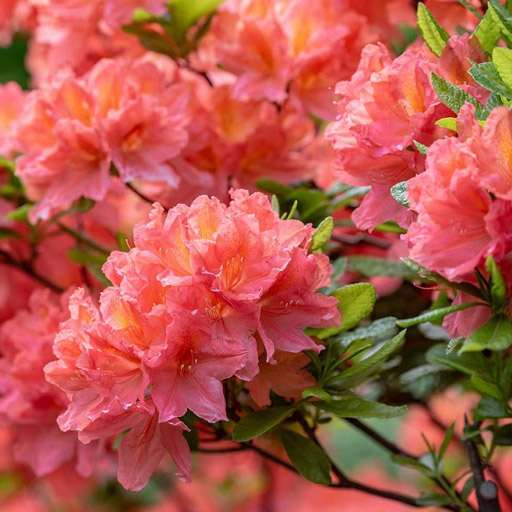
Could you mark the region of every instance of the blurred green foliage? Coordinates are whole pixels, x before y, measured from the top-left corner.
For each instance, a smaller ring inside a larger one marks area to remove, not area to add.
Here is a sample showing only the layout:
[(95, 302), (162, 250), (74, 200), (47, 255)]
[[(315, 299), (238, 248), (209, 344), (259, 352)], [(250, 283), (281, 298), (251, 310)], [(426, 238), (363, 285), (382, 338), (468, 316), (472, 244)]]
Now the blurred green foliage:
[(28, 89), (29, 85), (30, 76), (25, 66), (25, 59), (27, 52), (28, 42), (27, 38), (21, 35), (17, 35), (14, 39), (11, 45), (5, 48), (0, 48), (0, 83), (5, 83), (11, 81), (16, 81), (24, 89)]

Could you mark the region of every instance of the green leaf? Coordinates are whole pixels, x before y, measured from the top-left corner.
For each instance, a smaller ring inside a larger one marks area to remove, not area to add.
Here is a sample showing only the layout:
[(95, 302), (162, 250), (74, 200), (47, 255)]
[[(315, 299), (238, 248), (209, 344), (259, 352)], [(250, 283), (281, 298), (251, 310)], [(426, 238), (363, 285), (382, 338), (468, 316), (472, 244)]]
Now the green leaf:
[(293, 191), (293, 188), (289, 186), (280, 183), (269, 179), (261, 179), (256, 182), (257, 187), (261, 190), (271, 194), (275, 194), (279, 198), (284, 198)]
[(439, 119), (435, 124), (439, 126), (455, 132), (457, 131), (456, 122), (456, 118), (452, 117), (447, 117), (445, 118)]
[(274, 211), (279, 215), (280, 213), (280, 208), (279, 201), (276, 195), (274, 194), (272, 194), (271, 199), (271, 204)]
[(326, 402), (314, 402), (313, 405), (340, 418), (379, 418), (384, 419), (398, 417), (407, 411), (407, 406), (391, 406), (371, 401), (364, 400), (355, 396), (344, 396), (339, 399)]
[(512, 344), (512, 324), (509, 318), (504, 315), (499, 315), (492, 318), (484, 325), (475, 331), (467, 338), (459, 352), (460, 353), (475, 351), (481, 351), (487, 349), (498, 351), (508, 349)]
[(173, 26), (178, 30), (182, 32), (186, 32), (203, 17), (212, 15), (217, 8), (224, 0), (170, 0), (167, 2)]
[(319, 339), (325, 339), (355, 327), (359, 322), (371, 314), (376, 300), (376, 294), (375, 287), (368, 283), (358, 283), (347, 285), (334, 291), (331, 295), (339, 299), (338, 308), (342, 314), (342, 323), (337, 327), (326, 328), (317, 330), (312, 330), (311, 333), (316, 335)]
[(285, 220), (292, 220), (298, 207), (298, 202), (296, 199), (293, 203), (291, 208), (288, 214), (283, 214), (283, 216)]
[(474, 16), (478, 18), (479, 20), (483, 19), (483, 16), (479, 13), (477, 9), (466, 0), (459, 0), (460, 3), (474, 14)]
[(512, 39), (512, 22), (510, 18), (510, 14), (504, 6), (497, 0), (489, 0), (488, 4), (489, 10), (492, 14), (492, 20), (495, 20), (497, 25), (501, 31), (501, 34), (504, 40), (509, 44), (511, 43)]
[(485, 15), (476, 28), (473, 34), (478, 40), (483, 49), (488, 53), (491, 53), (493, 49), (497, 44), (500, 38), (501, 31), (498, 19), (491, 9), (488, 9)]
[[(493, 50), (492, 55), (492, 61), (501, 79), (505, 85), (509, 90), (512, 90), (512, 49), (498, 47)], [(510, 93), (506, 94), (509, 95)]]
[(329, 401), (332, 399), (331, 395), (321, 388), (317, 387), (309, 387), (304, 390), (303, 389), (302, 395), (303, 399), (311, 398), (312, 397), (320, 399), (320, 400)]
[(486, 103), (486, 107), (488, 110), (492, 110), (497, 107), (503, 105), (504, 103), (502, 100), (501, 96), (495, 93), (491, 93), (488, 98)]
[(483, 298), (479, 289), (475, 286), (468, 283), (452, 283), (440, 275), (435, 272), (431, 271), (412, 260), (407, 258), (401, 258), (403, 263), (418, 275), (426, 279), (435, 283), (444, 285), (464, 292), (479, 298)]
[(429, 147), (415, 140), (413, 142), (420, 154), (425, 155), (426, 155)]
[(446, 345), (442, 344), (438, 344), (427, 351), (426, 358), (429, 363), (435, 364), (449, 368), (468, 375), (485, 375), (491, 371), (491, 367), (489, 361), (480, 353), (466, 353), (460, 354), (452, 353), (446, 354)]
[(425, 494), (420, 497), (416, 499), (416, 503), (421, 506), (437, 506), (452, 505), (453, 500), (450, 496), (441, 494), (431, 493), (429, 494)]
[(9, 171), (11, 172), (9, 173), (14, 173), (16, 168), (16, 164), (15, 164), (14, 160), (8, 158), (2, 155), (0, 155), (0, 168), (3, 168)]
[(350, 269), (367, 277), (378, 277), (383, 276), (411, 280), (419, 279), (418, 273), (416, 273), (401, 262), (382, 258), (362, 256), (350, 256), (348, 260)]
[(512, 423), (510, 423), (499, 427), (495, 430), (493, 439), (495, 444), (502, 446), (512, 446)]
[(315, 443), (310, 439), (286, 429), (281, 429), (281, 441), (292, 464), (303, 477), (310, 481), (318, 484), (329, 485), (331, 482), (331, 465), (324, 451)]
[(448, 447), (454, 436), (455, 428), (455, 423), (452, 423), (447, 429), (443, 441), (439, 450), (438, 459), (442, 460)]
[(458, 114), (462, 106), (467, 103), (472, 103), (475, 107), (475, 116), (480, 120), (484, 120), (488, 117), (489, 113), (477, 100), (464, 90), (448, 82), (438, 75), (432, 72), (431, 77), (431, 82), (441, 102), (443, 103), (453, 111)]
[(506, 86), (497, 70), (495, 65), (491, 62), (486, 62), (478, 64), (474, 64), (469, 71), (469, 73), (476, 82), (486, 89), (501, 96), (510, 97), (512, 93), (510, 89)]
[(71, 248), (68, 252), (68, 257), (74, 262), (83, 265), (103, 265), (106, 261), (106, 256), (97, 254), (86, 250), (81, 248)]
[(387, 360), (394, 352), (400, 348), (404, 341), (406, 331), (404, 330), (390, 340), (382, 344), (374, 353), (367, 357), (358, 361), (352, 366), (339, 373), (336, 377), (336, 381), (351, 378), (374, 369), (383, 362)]
[(123, 252), (129, 252), (130, 249), (128, 243), (126, 234), (120, 231), (116, 233), (116, 239), (117, 245), (119, 250)]
[(452, 313), (473, 307), (480, 306), (485, 306), (485, 304), (479, 303), (466, 303), (460, 305), (445, 307), (428, 311), (416, 317), (408, 319), (398, 320), (396, 324), (400, 327), (405, 328), (428, 322), (434, 322), (439, 320)]
[(13, 220), (28, 223), (28, 215), (30, 210), (33, 205), (29, 203), (27, 203), (7, 213), (4, 218), (8, 220)]
[(361, 327), (353, 331), (341, 334), (332, 340), (332, 343), (340, 344), (342, 347), (346, 348), (354, 342), (358, 340), (371, 339), (380, 335), (382, 336), (386, 334), (392, 335), (396, 330), (396, 323), (397, 319), (394, 317), (387, 317), (376, 320), (368, 326)]
[(492, 255), (486, 259), (485, 266), (490, 276), (491, 294), (493, 311), (499, 311), (505, 304), (507, 297), (507, 288), (506, 283)]
[(332, 217), (327, 217), (321, 222), (313, 236), (312, 241), (310, 247), (310, 252), (316, 252), (322, 249), (331, 237), (334, 227), (334, 221)]
[(473, 490), (475, 485), (474, 477), (470, 476), (465, 482), (461, 492), (461, 498), (465, 503)]
[(27, 71), (25, 64), (28, 47), (28, 38), (20, 34), (15, 36), (10, 46), (4, 48), (0, 48), (0, 61), (2, 64), (0, 70), (0, 83), (7, 83), (11, 81), (15, 81), (24, 89), (29, 89), (30, 75)]
[(417, 17), (417, 24), (423, 39), (432, 52), (438, 57), (440, 56), (450, 36), (437, 22), (427, 7), (421, 2), (418, 4)]
[(484, 396), (480, 401), (477, 407), (474, 412), (474, 418), (478, 421), (490, 418), (504, 418), (509, 416), (507, 409), (501, 402), (493, 398), (488, 396)]
[(393, 454), (390, 458), (395, 462), (401, 465), (412, 467), (422, 472), (427, 474), (431, 473), (431, 469), (417, 459)]
[(504, 400), (503, 399), (503, 395), (500, 389), (493, 383), (477, 375), (471, 375), (471, 383), (480, 394), (490, 396), (500, 401)]
[(368, 283), (357, 283), (342, 287), (332, 294), (339, 300), (338, 308), (342, 311), (342, 321), (340, 330), (348, 330), (357, 325), (362, 320), (372, 313), (376, 298), (376, 294), (375, 287)]
[(512, 358), (508, 357), (504, 365), (500, 378), (500, 388), (502, 389), (505, 396), (510, 396), (511, 389), (512, 385)]
[(331, 277), (331, 285), (323, 288), (319, 291), (325, 295), (330, 295), (339, 288), (339, 282), (345, 273), (348, 263), (348, 259), (344, 257), (336, 259), (332, 264), (333, 270)]
[(398, 183), (391, 187), (390, 192), (393, 198), (401, 205), (408, 208), (410, 207), (408, 200), (407, 181), (402, 182)]
[(152, 13), (142, 8), (138, 8), (133, 11), (132, 18), (133, 22), (141, 24), (148, 23), (161, 20), (161, 16)]
[(262, 435), (281, 423), (293, 413), (294, 408), (289, 406), (276, 407), (254, 411), (243, 417), (235, 426), (232, 433), (233, 440), (237, 442), (245, 442)]

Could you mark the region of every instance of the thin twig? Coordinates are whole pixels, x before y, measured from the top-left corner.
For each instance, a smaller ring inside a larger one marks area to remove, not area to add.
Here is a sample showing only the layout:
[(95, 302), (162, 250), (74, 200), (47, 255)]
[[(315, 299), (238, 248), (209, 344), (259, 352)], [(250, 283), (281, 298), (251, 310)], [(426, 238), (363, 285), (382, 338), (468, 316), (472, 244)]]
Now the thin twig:
[[(371, 487), (352, 480), (346, 476), (333, 460), (326, 454), (331, 464), (332, 469), (340, 483), (332, 485), (334, 487), (357, 490), (376, 496), (400, 502), (415, 507), (421, 507), (416, 498), (414, 497), (391, 491)], [(325, 452), (317, 437), (314, 429), (310, 426), (305, 418), (301, 415), (297, 415), (297, 418), (307, 436)], [(450, 510), (458, 510), (458, 508), (450, 508)]]
[[(140, 192), (135, 186), (128, 182), (124, 184), (140, 198), (146, 202), (152, 205), (156, 202), (158, 202), (158, 201), (147, 196), (144, 193)], [(161, 206), (165, 209), (164, 210), (168, 211), (168, 208), (163, 207), (163, 205)]]
[(349, 418), (345, 418), (345, 422), (346, 421), (371, 438), (384, 448), (393, 454), (413, 459), (417, 458), (416, 457), (400, 448), (394, 443), (384, 438), (381, 434), (376, 431), (372, 429), (362, 422), (356, 419)]
[[(358, 420), (350, 419), (347, 418), (346, 420), (380, 445), (392, 453), (398, 455), (414, 460), (419, 460), (418, 458), (406, 452), (390, 441), (386, 439), (377, 432), (368, 426)], [(439, 479), (435, 477), (430, 478), (443, 489), (447, 486), (452, 487), (451, 483), (445, 475), (441, 475)], [(445, 506), (444, 508), (451, 510), (460, 510), (460, 507), (456, 506)], [(458, 498), (462, 500), (460, 495), (461, 494), (454, 490), (454, 495)], [(474, 509), (467, 503), (466, 505), (468, 509), (474, 512)]]
[(104, 255), (109, 255), (110, 251), (82, 233), (82, 232), (69, 227), (59, 221), (57, 224), (60, 229), (74, 238), (79, 242), (84, 245)]
[(199, 448), (195, 449), (196, 452), (209, 454), (208, 453), (216, 454), (229, 453), (237, 452), (246, 451), (251, 448), (250, 447), (241, 445), (243, 446), (230, 447), (224, 448), (211, 449)]
[(1, 249), (0, 250), (0, 255), (3, 259), (0, 263), (2, 263), (10, 266), (19, 269), (29, 276), (35, 280), (57, 292), (62, 293), (64, 289), (53, 283), (43, 276), (37, 273), (29, 263), (15, 260), (9, 253)]

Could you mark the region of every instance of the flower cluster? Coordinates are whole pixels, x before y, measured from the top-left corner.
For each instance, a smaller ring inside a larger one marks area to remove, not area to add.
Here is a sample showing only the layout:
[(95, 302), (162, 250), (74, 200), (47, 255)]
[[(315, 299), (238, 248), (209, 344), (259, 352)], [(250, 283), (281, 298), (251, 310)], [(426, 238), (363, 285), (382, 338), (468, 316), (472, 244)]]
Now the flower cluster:
[(407, 212), (389, 194), (390, 187), (408, 179), (424, 170), (424, 159), (414, 146), (416, 142), (428, 145), (447, 132), (435, 124), (437, 120), (451, 115), (451, 111), (440, 101), (431, 84), (430, 75), (435, 72), (475, 92), (485, 95), (483, 91), (479, 90), (468, 73), (470, 59), (476, 62), (485, 61), (485, 56), (477, 41), (466, 36), (453, 36), (437, 62), (427, 46), (413, 46), (393, 61), (383, 44), (367, 46), (363, 51), (360, 64), (350, 81), (337, 83), (336, 92), (340, 95), (337, 120), (329, 125), (326, 135), (331, 140), (336, 151), (335, 174), (341, 181), (357, 186), (371, 186), (371, 192), (367, 195), (354, 215), (354, 220), (360, 229), (373, 229), (376, 225), (389, 220), (395, 220), (404, 225), (407, 220)]
[(187, 142), (186, 89), (177, 84), (173, 85), (166, 71), (150, 60), (141, 59), (134, 61), (102, 60), (86, 78), (78, 78), (68, 71), (62, 71), (48, 86), (29, 93), (25, 101), (25, 108), (16, 127), (16, 145), (23, 155), (19, 160), (18, 172), (26, 185), (32, 198), (40, 201), (31, 213), (33, 219), (47, 219), (58, 208), (68, 206), (81, 196), (97, 200), (105, 199), (111, 180), (111, 165), (114, 165), (122, 180), (127, 181), (140, 177), (153, 180), (172, 180), (172, 170), (164, 165), (167, 160), (176, 156)]
[[(325, 254), (307, 253), (314, 229), (294, 220), (280, 220), (265, 196), (236, 190), (228, 207), (205, 196), (197, 198), (190, 206), (178, 205), (165, 216), (161, 206), (155, 206), (147, 223), (140, 223), (135, 229), (135, 247), (128, 252), (114, 252), (104, 266), (105, 272), (114, 285), (102, 293), (98, 309), (81, 289), (71, 296), (69, 303), (70, 319), (63, 323), (55, 340), (54, 351), (59, 360), (46, 365), (47, 380), (61, 389), (70, 397), (70, 405), (57, 421), (63, 431), (76, 431), (83, 442), (117, 435), (128, 429), (119, 446), (119, 481), (129, 489), (138, 489), (144, 486), (166, 449), (176, 462), (181, 478), (188, 479), (190, 468), (187, 443), (181, 435), (186, 426), (179, 420), (188, 410), (210, 423), (227, 419), (222, 381), (234, 376), (250, 381), (258, 374), (258, 359), (274, 364), (286, 360), (285, 354), (323, 348), (302, 332), (301, 327), (333, 327), (341, 321), (336, 299), (316, 292), (330, 282), (331, 266)], [(276, 378), (266, 371), (266, 380), (254, 383), (255, 399), (261, 403), (267, 402), (269, 389), (276, 379), (285, 396), (294, 396), (311, 382), (311, 377), (301, 369), (307, 361), (299, 359), (283, 366), (283, 373)], [(295, 382), (283, 383), (286, 375), (296, 378)]]
[[(414, 422), (456, 421), (460, 436), (465, 411), (473, 418), (471, 445), (482, 422), (492, 447), (512, 444), (509, 426), (501, 421), (511, 417), (510, 350), (512, 346), (512, 152), (511, 3), (503, 0), (424, 0), (77, 0), (0, 0), (0, 42), (10, 60), (26, 46), (23, 74), (31, 79), (0, 85), (0, 445), (11, 447), (5, 467), (40, 485), (60, 485), (69, 476), (73, 510), (82, 510), (83, 494), (115, 477), (125, 489), (139, 491), (170, 458), (182, 483), (192, 481), (192, 452), (245, 451), (254, 477), (253, 457), (263, 456), (324, 486), (322, 493), (304, 487), (304, 504), (289, 498), (276, 507), (309, 509), (318, 496), (327, 507), (341, 486), (394, 498), (402, 505), (422, 503), (416, 497), (388, 492), (341, 475), (328, 454), (320, 427), (337, 415), (343, 419), (398, 417), (406, 408), (380, 402), (390, 399), (421, 405), (408, 419)], [(218, 482), (230, 471), (203, 468), (193, 486), (171, 485), (171, 474), (151, 481), (162, 490), (162, 507), (188, 508), (176, 496), (198, 494), (191, 508), (212, 510), (200, 474)], [(432, 497), (447, 508), (465, 510), (471, 478), (459, 495), (449, 477), (416, 465), (445, 494)], [(449, 433), (428, 449), (438, 467), (459, 454)], [(446, 397), (460, 397), (461, 411), (445, 417), (434, 396), (440, 386), (450, 385)], [(401, 451), (365, 424), (347, 421), (393, 453)], [(30, 482), (20, 506), (45, 508)], [(114, 505), (139, 510), (126, 492)], [(260, 500), (261, 489), (250, 493), (254, 480), (239, 493)], [(413, 340), (405, 344), (403, 326), (416, 326)], [(474, 394), (455, 390), (463, 378)], [(415, 453), (416, 435), (409, 440)]]

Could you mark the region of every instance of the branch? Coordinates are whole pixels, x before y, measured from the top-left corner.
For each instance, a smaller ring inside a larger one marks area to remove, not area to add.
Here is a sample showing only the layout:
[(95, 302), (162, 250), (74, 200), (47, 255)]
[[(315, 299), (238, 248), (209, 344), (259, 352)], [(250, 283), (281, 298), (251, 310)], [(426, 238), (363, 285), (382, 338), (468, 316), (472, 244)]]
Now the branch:
[(369, 427), (362, 422), (356, 419), (348, 418), (344, 420), (351, 424), (369, 437), (370, 437), (380, 445), (387, 450), (393, 454), (408, 458), (415, 459), (416, 457), (406, 452), (392, 442), (383, 437), (381, 434)]
[[(501, 492), (506, 496), (508, 500), (512, 502), (512, 494), (507, 486), (503, 480), (498, 470), (494, 467), (488, 465), (487, 469), (493, 477), (498, 485)], [(436, 426), (442, 430), (446, 430), (447, 427), (442, 422), (434, 413), (431, 409), (424, 404), (424, 407), (428, 414), (430, 419)], [(463, 440), (458, 436), (454, 434), (453, 440), (463, 448), (465, 448), (465, 444)]]
[[(333, 460), (329, 457), (323, 448), (317, 437), (314, 429), (310, 426), (305, 418), (301, 415), (297, 415), (297, 419), (301, 425), (304, 431), (312, 441), (319, 446), (323, 450), (330, 462), (334, 473), (340, 482), (331, 486), (335, 487), (356, 490), (387, 499), (393, 500), (415, 507), (422, 507), (422, 505), (418, 504), (417, 499), (414, 497), (391, 491), (384, 490), (368, 486), (352, 480), (346, 476)], [(450, 506), (445, 506), (446, 509), (458, 511), (460, 509)]]
[(60, 229), (74, 238), (79, 242), (88, 247), (106, 256), (110, 255), (110, 251), (93, 240), (85, 235), (81, 232), (67, 226), (61, 222), (56, 223)]
[[(143, 193), (138, 190), (132, 183), (128, 182), (124, 184), (140, 198), (144, 201), (152, 205), (156, 202), (158, 202), (158, 201), (147, 196)], [(169, 209), (165, 207), (162, 205), (165, 211), (168, 211)]]
[(215, 454), (230, 453), (244, 451), (245, 451), (251, 448), (250, 447), (244, 446), (240, 445), (242, 446), (230, 447), (226, 448), (210, 449), (198, 448), (193, 451), (195, 451), (201, 453), (206, 453), (206, 454), (210, 453)]
[[(359, 420), (346, 418), (345, 420), (350, 423), (391, 453), (415, 460), (419, 460), (418, 458), (406, 452), (390, 441), (386, 439), (377, 432)], [(452, 487), (452, 484), (446, 476), (441, 475), (439, 479), (435, 477), (429, 477), (444, 490), (446, 486)], [(456, 505), (442, 507), (451, 510), (460, 510), (460, 507)], [(454, 490), (454, 495), (462, 501), (461, 494)], [(473, 508), (468, 504), (466, 504), (468, 509), (475, 512)]]
[(60, 293), (64, 291), (64, 289), (53, 283), (43, 276), (39, 274), (33, 269), (32, 265), (26, 262), (20, 261), (15, 260), (9, 253), (1, 249), (0, 250), (0, 255), (4, 258), (0, 263), (2, 263), (18, 269), (22, 271), (29, 276), (40, 283), (50, 288), (54, 291)]
[[(495, 484), (491, 481), (485, 479), (482, 463), (476, 446), (472, 439), (468, 439), (464, 441), (467, 451), (471, 469), (475, 480), (475, 489), (480, 512), (501, 512), (501, 510), (498, 499), (498, 490)], [(477, 429), (480, 425), (479, 421), (471, 426)], [(468, 427), (468, 420), (465, 414), (465, 427)]]

